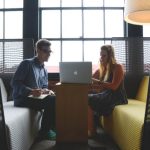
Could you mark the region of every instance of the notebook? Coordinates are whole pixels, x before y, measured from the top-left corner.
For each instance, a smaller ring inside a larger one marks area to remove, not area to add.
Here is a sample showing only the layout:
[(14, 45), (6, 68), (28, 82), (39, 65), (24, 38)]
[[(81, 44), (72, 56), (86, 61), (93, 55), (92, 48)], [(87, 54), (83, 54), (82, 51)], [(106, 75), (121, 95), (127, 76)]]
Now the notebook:
[(92, 76), (92, 62), (60, 62), (59, 64), (60, 78), (60, 82), (63, 83), (80, 83), (89, 84), (93, 81), (91, 80)]
[(32, 95), (27, 96), (34, 99), (43, 99), (49, 95), (50, 94), (41, 94), (40, 96), (36, 97)]

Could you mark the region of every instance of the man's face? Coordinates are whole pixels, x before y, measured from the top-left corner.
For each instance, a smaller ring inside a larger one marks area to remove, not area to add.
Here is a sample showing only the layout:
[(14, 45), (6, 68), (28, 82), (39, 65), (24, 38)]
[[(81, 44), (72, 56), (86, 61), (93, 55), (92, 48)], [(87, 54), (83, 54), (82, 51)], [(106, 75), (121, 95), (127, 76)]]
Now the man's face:
[(51, 47), (49, 46), (43, 46), (42, 48), (38, 50), (38, 56), (40, 57), (41, 61), (46, 62), (44, 61), (48, 61), (49, 58), (52, 51), (51, 52)]

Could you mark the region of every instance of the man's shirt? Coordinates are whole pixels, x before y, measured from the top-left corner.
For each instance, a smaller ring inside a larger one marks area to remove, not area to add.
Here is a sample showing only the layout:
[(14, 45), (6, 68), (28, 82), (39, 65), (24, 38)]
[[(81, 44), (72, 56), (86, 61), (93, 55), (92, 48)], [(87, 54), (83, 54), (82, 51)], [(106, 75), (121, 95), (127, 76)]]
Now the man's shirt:
[(23, 60), (18, 67), (15, 73), (11, 83), (13, 90), (13, 94), (12, 94), (14, 102), (17, 103), (23, 102), (24, 99), (25, 101), (27, 97), (30, 93), (33, 88), (48, 88), (48, 74), (43, 64), (41, 65), (37, 57), (33, 57), (35, 58), (27, 59)]

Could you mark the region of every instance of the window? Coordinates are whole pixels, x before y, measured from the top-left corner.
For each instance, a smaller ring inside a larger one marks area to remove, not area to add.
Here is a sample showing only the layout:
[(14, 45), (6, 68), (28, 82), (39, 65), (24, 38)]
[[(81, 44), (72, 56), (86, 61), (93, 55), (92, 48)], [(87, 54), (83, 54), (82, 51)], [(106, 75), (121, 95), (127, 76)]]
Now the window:
[(144, 70), (145, 72), (149, 72), (150, 68), (150, 60), (149, 62), (150, 55), (149, 50), (150, 52), (149, 46), (150, 30), (149, 31), (150, 25), (143, 25), (143, 36), (144, 38), (148, 38), (149, 40), (144, 42), (143, 46), (144, 44), (143, 52), (144, 50)]
[(150, 58), (149, 60), (150, 56), (150, 39), (148, 36), (147, 39), (146, 37), (144, 41), (143, 39), (143, 53), (144, 57), (143, 55), (144, 59), (144, 72), (145, 72), (149, 73), (150, 71)]
[(49, 71), (54, 72), (58, 69), (58, 63), (61, 61), (92, 61), (94, 67), (98, 64), (100, 46), (105, 43), (109, 44), (112, 37), (124, 37), (124, 31), (123, 10), (124, 0), (91, 0), (77, 0), (73, 1), (65, 0), (41, 0), (39, 9), (40, 11), (41, 25), (40, 32), (41, 38), (46, 38), (50, 40), (52, 44), (53, 53), (50, 59), (46, 64)]
[(19, 64), (23, 59), (23, 49), (24, 51), (25, 47), (27, 47), (29, 51), (33, 51), (33, 40), (31, 39), (0, 39), (0, 73), (11, 73), (15, 72), (17, 67)]
[(108, 7), (124, 7), (124, 0), (112, 0), (114, 1), (110, 0), (104, 0), (105, 6)]
[[(20, 11), (7, 11), (9, 12), (5, 12), (5, 38), (8, 39), (13, 39), (22, 38), (22, 23), (23, 22), (22, 18), (23, 20), (22, 16), (22, 12)], [(16, 20), (13, 19), (16, 18)]]
[(80, 10), (62, 10), (62, 38), (80, 38), (82, 35), (82, 22), (81, 22), (82, 20), (81, 15), (82, 11)]
[(63, 41), (62, 44), (62, 50), (63, 48), (62, 55), (62, 61), (82, 61), (82, 41)]
[(143, 25), (143, 37), (150, 37), (150, 25)]
[[(54, 10), (46, 11), (48, 10), (43, 10), (42, 13), (42, 35), (43, 37), (56, 38), (60, 38), (60, 11), (58, 10)], [(53, 19), (54, 18), (56, 19)]]
[(23, 0), (1, 0), (0, 3), (0, 27), (1, 25), (0, 34), (0, 39), (13, 39), (22, 38), (23, 36), (23, 5)]
[(109, 38), (114, 37), (123, 37), (124, 35), (124, 33), (123, 22), (124, 24), (123, 20), (122, 15), (123, 17), (123, 10), (106, 10), (105, 13), (105, 36), (107, 37), (111, 37)]
[(103, 10), (85, 10), (83, 11), (84, 21), (84, 25), (83, 23), (84, 29), (84, 38), (103, 38), (104, 36), (104, 22), (103, 17), (104, 13)]
[(23, 8), (23, 0), (3, 0), (4, 2), (5, 8)]
[(117, 60), (122, 64), (123, 64), (125, 71), (131, 73), (138, 75), (139, 74), (140, 76), (142, 72), (143, 75), (143, 71), (145, 73), (149, 73), (150, 69), (150, 47), (150, 38), (148, 37), (126, 37), (122, 38), (112, 38), (112, 43), (115, 49), (115, 55)]
[(3, 37), (3, 12), (0, 12), (0, 39), (4, 38)]
[(0, 42), (0, 73), (7, 73), (14, 72), (17, 66), (23, 59), (23, 51), (24, 43), (18, 39), (22, 39), (23, 35), (23, 0), (0, 0)]

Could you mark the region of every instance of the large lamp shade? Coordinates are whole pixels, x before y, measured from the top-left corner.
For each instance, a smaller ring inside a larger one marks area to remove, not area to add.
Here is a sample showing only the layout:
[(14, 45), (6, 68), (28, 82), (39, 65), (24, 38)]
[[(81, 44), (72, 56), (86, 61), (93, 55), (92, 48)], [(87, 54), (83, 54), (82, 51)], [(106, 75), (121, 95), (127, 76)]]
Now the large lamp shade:
[(140, 25), (150, 24), (150, 0), (125, 0), (124, 14), (124, 18), (126, 22), (133, 24)]

